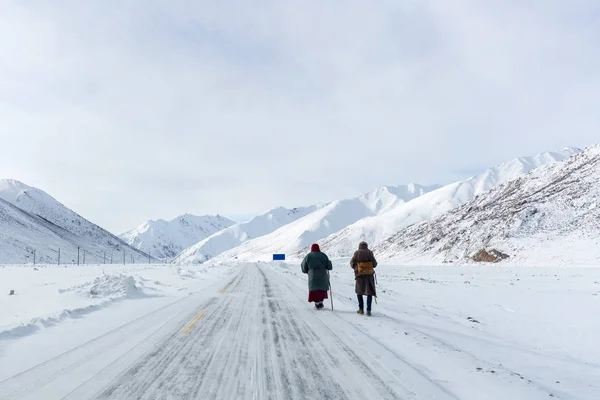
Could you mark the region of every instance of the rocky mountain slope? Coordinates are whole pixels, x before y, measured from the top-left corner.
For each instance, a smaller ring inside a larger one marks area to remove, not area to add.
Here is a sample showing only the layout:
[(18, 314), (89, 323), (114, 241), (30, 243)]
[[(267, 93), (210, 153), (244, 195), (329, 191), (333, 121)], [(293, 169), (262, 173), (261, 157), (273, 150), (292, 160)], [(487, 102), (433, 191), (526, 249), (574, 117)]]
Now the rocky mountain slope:
[(33, 259), (33, 252), (36, 251), (36, 262), (58, 262), (58, 251), (60, 247), (63, 262), (76, 262), (77, 247), (80, 247), (80, 262), (84, 261), (82, 253), (86, 252), (86, 262), (103, 262), (106, 253), (108, 261), (112, 253), (115, 260), (122, 260), (122, 254), (126, 253), (127, 263), (133, 259), (148, 261), (148, 255), (129, 246), (116, 236), (82, 217), (40, 189), (34, 188), (17, 181), (16, 180), (0, 180), (0, 256), (0, 263), (23, 263)]
[(406, 263), (460, 263), (471, 262), (474, 258), (480, 261), (501, 261), (521, 265), (549, 265), (598, 264), (600, 260), (600, 144), (588, 148), (564, 161), (542, 167), (480, 195), (458, 208), (427, 222), (415, 225), (401, 231), (378, 246), (375, 250), (382, 260)]
[(343, 257), (351, 255), (359, 242), (365, 240), (372, 246), (379, 244), (401, 230), (411, 225), (432, 219), (467, 202), (476, 196), (484, 193), (495, 187), (524, 174), (540, 166), (551, 164), (566, 159), (581, 150), (574, 148), (566, 148), (559, 152), (551, 152), (543, 153), (530, 157), (522, 157), (514, 159), (489, 169), (482, 173), (465, 180), (453, 183), (414, 199), (377, 216), (362, 219), (354, 223), (322, 240), (321, 247), (330, 255), (336, 257)]

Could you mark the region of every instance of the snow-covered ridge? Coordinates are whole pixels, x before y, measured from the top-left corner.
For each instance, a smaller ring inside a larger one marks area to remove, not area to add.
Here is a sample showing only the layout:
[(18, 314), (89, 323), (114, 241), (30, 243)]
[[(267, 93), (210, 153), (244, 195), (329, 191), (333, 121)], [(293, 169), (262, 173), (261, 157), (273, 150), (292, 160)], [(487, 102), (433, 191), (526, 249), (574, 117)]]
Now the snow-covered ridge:
[(0, 180), (0, 263), (21, 263), (33, 261), (34, 250), (37, 262), (58, 263), (58, 248), (61, 252), (61, 262), (66, 263), (76, 262), (78, 246), (80, 250), (80, 262), (87, 255), (86, 262), (103, 262), (106, 253), (108, 261), (113, 252), (115, 261), (122, 260), (122, 253), (127, 253), (127, 262), (131, 262), (131, 258), (149, 261), (147, 255), (129, 246), (116, 236), (82, 217), (65, 206), (43, 191), (14, 180)]
[(407, 185), (383, 187), (355, 198), (335, 201), (265, 236), (248, 241), (237, 247), (220, 255), (214, 261), (223, 261), (229, 259), (235, 259), (248, 261), (255, 260), (267, 260), (275, 253), (281, 253), (292, 254), (317, 241), (365, 217), (383, 214), (392, 210), (439, 187), (438, 185), (426, 186), (414, 184)]
[(482, 249), (496, 249), (510, 256), (506, 262), (517, 264), (548, 265), (599, 264), (600, 260), (600, 178), (600, 144), (588, 148), (564, 161), (542, 167), (506, 183), (473, 199), (462, 206), (427, 222), (404, 229), (384, 242), (376, 249), (382, 260), (391, 259), (401, 262), (456, 263), (470, 262), (472, 254)]
[(235, 222), (219, 215), (211, 216), (213, 215), (198, 216), (186, 214), (169, 221), (161, 219), (159, 220), (151, 220), (144, 223), (138, 227), (122, 234), (120, 236), (126, 243), (159, 259), (170, 259), (174, 257), (185, 249), (218, 232), (235, 224)]
[(452, 183), (437, 190), (432, 191), (396, 207), (388, 212), (372, 217), (365, 218), (325, 238), (321, 243), (321, 248), (332, 256), (349, 256), (356, 248), (358, 243), (364, 240), (374, 247), (399, 231), (411, 225), (426, 221), (455, 208), (501, 184), (517, 177), (523, 175), (536, 168), (564, 160), (582, 150), (569, 147), (557, 152), (542, 153), (531, 157), (520, 157), (491, 168), (480, 174), (459, 182)]
[(233, 225), (214, 234), (185, 250), (173, 261), (173, 262), (187, 264), (202, 263), (215, 257), (226, 251), (236, 247), (249, 240), (271, 233), (279, 228), (326, 206), (325, 204), (318, 204), (313, 206), (289, 209), (282, 207), (271, 210), (261, 215), (257, 216), (246, 222)]
[(40, 189), (34, 188), (15, 180), (7, 180), (0, 180), (0, 198), (1, 198), (26, 212), (39, 216), (56, 225), (80, 237), (93, 240), (107, 240), (112, 239), (111, 245), (121, 242), (116, 236), (99, 227), (68, 208), (58, 201)]

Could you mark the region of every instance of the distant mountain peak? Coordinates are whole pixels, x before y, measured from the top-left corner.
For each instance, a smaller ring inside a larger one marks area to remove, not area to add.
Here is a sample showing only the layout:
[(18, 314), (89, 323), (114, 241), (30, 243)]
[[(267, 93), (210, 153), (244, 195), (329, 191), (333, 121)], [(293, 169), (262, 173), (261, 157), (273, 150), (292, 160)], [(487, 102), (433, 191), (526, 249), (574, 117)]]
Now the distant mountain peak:
[(177, 256), (176, 262), (192, 264), (205, 262), (217, 256), (250, 240), (262, 237), (305, 216), (325, 207), (326, 203), (319, 203), (319, 204), (307, 207), (296, 207), (289, 209), (282, 207), (278, 207), (267, 211), (260, 215), (254, 217), (248, 221), (236, 224), (214, 234), (186, 249)]
[(376, 215), (383, 215), (396, 207), (439, 187), (435, 185), (428, 187), (416, 184), (411, 185), (383, 186), (369, 192), (356, 197), (332, 201), (323, 207), (316, 208), (311, 212), (265, 235), (246, 240), (238, 246), (220, 254), (214, 260), (223, 261), (230, 259), (247, 260), (267, 260), (273, 252), (283, 252), (291, 255), (314, 242), (322, 239), (365, 217)]
[(213, 234), (235, 224), (235, 222), (219, 215), (206, 215), (198, 216), (186, 213), (169, 220), (162, 219), (155, 221), (151, 220), (143, 223), (136, 228), (120, 235), (123, 240), (130, 245), (145, 252), (149, 253), (160, 259), (169, 259), (174, 257), (185, 249)]

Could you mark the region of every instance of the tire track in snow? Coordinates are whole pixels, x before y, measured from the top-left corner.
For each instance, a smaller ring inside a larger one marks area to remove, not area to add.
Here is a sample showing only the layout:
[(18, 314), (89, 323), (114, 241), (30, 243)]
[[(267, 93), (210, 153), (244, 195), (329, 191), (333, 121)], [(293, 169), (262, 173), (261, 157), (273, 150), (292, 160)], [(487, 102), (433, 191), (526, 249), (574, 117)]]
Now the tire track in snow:
[[(199, 361), (207, 344), (214, 339), (216, 333), (231, 317), (234, 309), (231, 305), (235, 298), (227, 296), (207, 307), (207, 314), (199, 325), (187, 335), (181, 335), (180, 329), (160, 348), (150, 353), (139, 361), (114, 383), (96, 398), (103, 399), (121, 398), (134, 399), (159, 398), (153, 396), (168, 393), (177, 397), (185, 398), (196, 389), (190, 383), (205, 375), (209, 366), (213, 361), (215, 353), (205, 353), (206, 356)], [(243, 282), (238, 279), (229, 287), (229, 291), (234, 291)], [(225, 313), (216, 313), (218, 305)]]
[[(281, 373), (280, 378), (283, 383), (283, 387), (289, 387), (292, 379), (296, 390), (287, 394), (290, 399), (303, 399), (310, 398), (312, 393), (318, 392), (322, 398), (327, 399), (345, 398), (343, 389), (338, 382), (327, 380), (323, 372), (329, 369), (314, 348), (320, 343), (316, 340), (310, 343), (305, 338), (305, 334), (315, 338), (313, 332), (309, 329), (303, 332), (299, 330), (292, 317), (293, 313), (281, 299), (273, 296), (272, 284), (263, 271), (258, 269), (265, 283), (265, 292), (267, 296), (270, 311), (269, 316), (271, 320), (272, 334), (278, 357), (286, 365), (280, 369)], [(285, 351), (295, 344), (300, 348), (295, 352), (295, 356), (288, 360), (283, 356)], [(290, 377), (288, 371), (307, 371), (306, 375), (295, 373)]]
[[(409, 362), (399, 354), (391, 350), (388, 346), (367, 334), (354, 325), (347, 322), (337, 314), (333, 313), (333, 317), (339, 322), (343, 322), (343, 325), (356, 332), (363, 338), (380, 348), (391, 355), (395, 358), (395, 363), (399, 365), (403, 365), (415, 374), (413, 378), (417, 378), (422, 381), (424, 386), (429, 386), (433, 391), (435, 398), (444, 398), (458, 400), (460, 399), (451, 390), (429, 376), (425, 371)], [(340, 336), (334, 332), (330, 326), (322, 324), (327, 329), (339, 348), (345, 349), (350, 359), (355, 360), (362, 360), (352, 348), (348, 341), (344, 341)], [(297, 288), (292, 285), (289, 279), (285, 278), (284, 283), (290, 293), (297, 292)], [(405, 396), (419, 398), (415, 392), (405, 387)], [(390, 376), (397, 377), (394, 373), (382, 367)], [(383, 396), (388, 395), (385, 393), (379, 393)], [(357, 365), (365, 364), (363, 361)], [(299, 296), (299, 300), (303, 301)]]
[[(379, 399), (397, 399), (401, 398), (387, 383), (350, 348), (345, 344), (338, 340), (336, 334), (323, 324), (308, 325), (307, 319), (294, 318), (294, 309), (291, 304), (297, 304), (295, 299), (288, 299), (281, 301), (280, 308), (284, 308), (281, 321), (286, 328), (284, 332), (289, 335), (292, 343), (298, 343), (307, 350), (299, 352), (299, 357), (295, 360), (294, 368), (301, 367), (311, 372), (308, 381), (299, 381), (300, 399), (306, 398), (318, 388), (319, 395), (326, 399), (349, 399), (371, 397), (377, 392)], [(290, 288), (283, 276), (278, 275), (279, 293), (296, 293), (297, 289)], [(268, 287), (273, 286), (262, 270), (260, 272), (268, 283)], [(341, 368), (347, 369), (344, 374), (338, 374)], [(327, 379), (332, 372), (335, 379)], [(307, 392), (307, 387), (314, 391)], [(361, 382), (358, 386), (353, 382)], [(310, 313), (308, 318), (314, 318)], [(326, 371), (324, 375), (320, 370)], [(316, 386), (311, 382), (316, 382)]]

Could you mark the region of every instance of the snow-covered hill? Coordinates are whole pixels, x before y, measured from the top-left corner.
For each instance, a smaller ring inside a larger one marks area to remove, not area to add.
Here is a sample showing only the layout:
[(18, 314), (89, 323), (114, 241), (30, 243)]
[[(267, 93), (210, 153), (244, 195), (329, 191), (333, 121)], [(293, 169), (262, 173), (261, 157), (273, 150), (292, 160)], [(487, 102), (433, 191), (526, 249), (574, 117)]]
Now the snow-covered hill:
[(373, 192), (362, 195), (356, 198), (335, 201), (265, 236), (246, 242), (235, 248), (220, 255), (215, 261), (221, 261), (229, 259), (248, 260), (267, 260), (275, 253), (281, 253), (292, 254), (317, 241), (363, 218), (389, 212), (407, 202), (438, 188), (438, 185), (428, 186), (410, 184), (401, 186), (383, 187)]
[(203, 216), (197, 216), (186, 214), (169, 221), (163, 220), (151, 220), (144, 223), (137, 228), (119, 235), (126, 243), (159, 259), (171, 259), (180, 253), (185, 249), (218, 232), (235, 224), (235, 222), (219, 215), (213, 216), (209, 215)]
[(109, 260), (110, 253), (114, 253), (115, 261), (121, 260), (123, 252), (127, 253), (128, 263), (132, 255), (136, 259), (149, 261), (147, 255), (129, 246), (119, 238), (77, 214), (43, 191), (14, 180), (0, 180), (1, 219), (0, 230), (0, 263), (22, 263), (32, 259), (32, 251), (36, 250), (36, 261), (45, 262), (58, 262), (58, 248), (61, 248), (61, 260), (65, 262), (76, 261), (77, 247), (80, 247), (81, 261), (85, 250), (88, 262), (103, 262), (105, 252)]
[(379, 244), (401, 230), (411, 225), (425, 221), (440, 215), (465, 203), (475, 197), (501, 184), (524, 174), (540, 166), (554, 163), (563, 160), (580, 151), (575, 148), (566, 148), (558, 152), (541, 153), (532, 157), (521, 157), (499, 165), (471, 178), (448, 185), (400, 205), (389, 211), (376, 216), (362, 219), (333, 234), (321, 241), (321, 248), (331, 256), (338, 257), (351, 255), (360, 241), (365, 240), (372, 246)]
[(288, 209), (281, 207), (271, 210), (261, 215), (257, 216), (246, 222), (233, 225), (212, 235), (187, 249), (177, 256), (174, 262), (188, 264), (202, 263), (217, 256), (226, 251), (236, 247), (249, 240), (266, 235), (285, 225), (295, 221), (327, 205), (319, 204), (307, 207)]
[(376, 250), (382, 260), (393, 259), (402, 262), (421, 262), (436, 263), (451, 262), (458, 263), (471, 261), (473, 255), (481, 250), (492, 251), (497, 250), (509, 256), (508, 262), (517, 264), (546, 265), (600, 264), (600, 144), (586, 149), (565, 161), (545, 166), (481, 195), (460, 207), (432, 220), (401, 231), (380, 245)]

